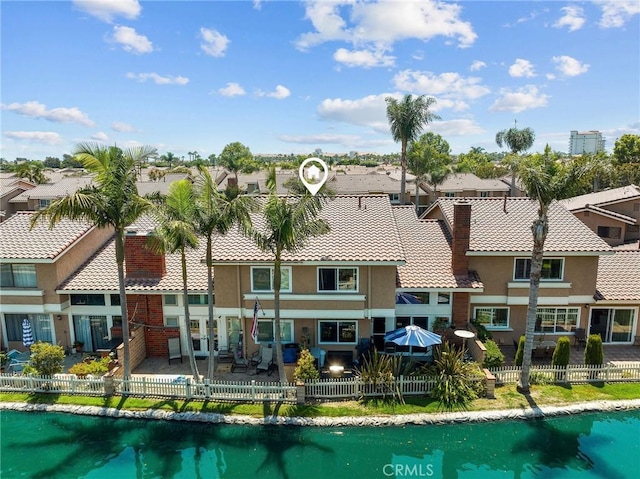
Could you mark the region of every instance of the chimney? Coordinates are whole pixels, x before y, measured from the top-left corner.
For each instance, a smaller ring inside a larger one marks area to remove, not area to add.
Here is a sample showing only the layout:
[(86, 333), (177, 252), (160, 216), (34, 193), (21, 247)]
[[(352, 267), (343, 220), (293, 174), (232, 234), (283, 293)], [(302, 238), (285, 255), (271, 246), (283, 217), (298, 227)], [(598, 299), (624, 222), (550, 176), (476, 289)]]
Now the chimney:
[(452, 255), (452, 270), (454, 275), (468, 275), (469, 260), (466, 254), (469, 248), (470, 238), (471, 216), (471, 203), (464, 200), (454, 202), (454, 217), (453, 232)]
[(146, 232), (142, 233), (133, 231), (127, 233), (125, 237), (125, 276), (128, 278), (162, 278), (166, 273), (165, 254), (157, 254), (148, 249), (146, 245), (148, 235)]

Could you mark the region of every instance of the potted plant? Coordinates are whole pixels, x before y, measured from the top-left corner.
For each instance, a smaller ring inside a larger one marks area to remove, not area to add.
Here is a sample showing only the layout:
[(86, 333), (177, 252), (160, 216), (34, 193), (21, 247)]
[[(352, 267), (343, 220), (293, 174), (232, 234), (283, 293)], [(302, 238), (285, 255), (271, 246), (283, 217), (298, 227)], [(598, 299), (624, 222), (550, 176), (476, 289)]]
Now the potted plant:
[(77, 340), (73, 342), (73, 347), (75, 351), (75, 353), (81, 353), (83, 349), (84, 342)]

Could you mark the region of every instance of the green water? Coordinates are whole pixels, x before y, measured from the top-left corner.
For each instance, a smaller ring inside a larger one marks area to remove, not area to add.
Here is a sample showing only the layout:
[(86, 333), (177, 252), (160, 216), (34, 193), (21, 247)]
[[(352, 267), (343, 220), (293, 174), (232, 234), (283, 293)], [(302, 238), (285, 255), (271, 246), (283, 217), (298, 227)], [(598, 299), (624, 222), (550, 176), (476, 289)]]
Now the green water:
[(99, 418), (53, 413), (22, 413), (7, 411), (1, 414), (0, 447), (1, 457), (0, 475), (2, 479), (25, 478), (106, 478), (115, 479), (138, 478), (207, 478), (253, 478), (354, 479), (400, 477), (479, 479), (492, 478), (587, 478), (620, 479), (640, 477), (640, 411), (578, 415), (544, 420), (431, 426), (413, 426), (386, 428), (313, 428), (228, 426), (187, 423)]

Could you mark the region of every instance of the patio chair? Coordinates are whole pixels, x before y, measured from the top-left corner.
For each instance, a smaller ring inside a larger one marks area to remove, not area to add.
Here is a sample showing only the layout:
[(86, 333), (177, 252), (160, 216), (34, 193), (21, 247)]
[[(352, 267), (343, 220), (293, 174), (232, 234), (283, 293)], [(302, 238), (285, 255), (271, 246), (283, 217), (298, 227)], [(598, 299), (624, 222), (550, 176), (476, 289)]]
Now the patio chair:
[(247, 372), (250, 364), (249, 360), (245, 358), (241, 358), (234, 355), (232, 364), (231, 368), (231, 372), (237, 372), (242, 371)]
[(219, 349), (217, 359), (219, 363), (225, 363), (232, 362), (233, 358), (233, 356), (231, 352), (227, 349)]
[(577, 328), (575, 329), (574, 330), (574, 344), (577, 348), (580, 346), (586, 346), (587, 339), (586, 338), (586, 333), (585, 329), (581, 328)]
[(170, 365), (172, 359), (180, 359), (181, 363), (183, 362), (182, 354), (181, 353), (180, 338), (168, 338), (168, 344), (169, 356), (168, 360)]
[(274, 363), (273, 358), (273, 348), (263, 347), (261, 350), (261, 359), (260, 363), (256, 367), (256, 373), (260, 373), (262, 371), (266, 371), (269, 376), (272, 374), (272, 367)]

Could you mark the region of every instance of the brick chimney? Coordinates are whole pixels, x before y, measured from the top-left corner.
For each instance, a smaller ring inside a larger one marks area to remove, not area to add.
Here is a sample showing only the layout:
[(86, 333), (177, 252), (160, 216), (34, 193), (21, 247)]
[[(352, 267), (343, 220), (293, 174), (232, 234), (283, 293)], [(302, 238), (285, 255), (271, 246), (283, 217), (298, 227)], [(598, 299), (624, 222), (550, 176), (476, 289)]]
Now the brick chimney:
[(166, 273), (165, 254), (156, 254), (146, 247), (146, 243), (148, 236), (146, 233), (141, 233), (131, 232), (126, 234), (125, 239), (125, 276), (128, 278), (162, 278)]
[(461, 199), (454, 204), (454, 215), (452, 253), (452, 271), (454, 275), (468, 275), (469, 259), (466, 255), (469, 248), (470, 238), (471, 216), (471, 203)]

